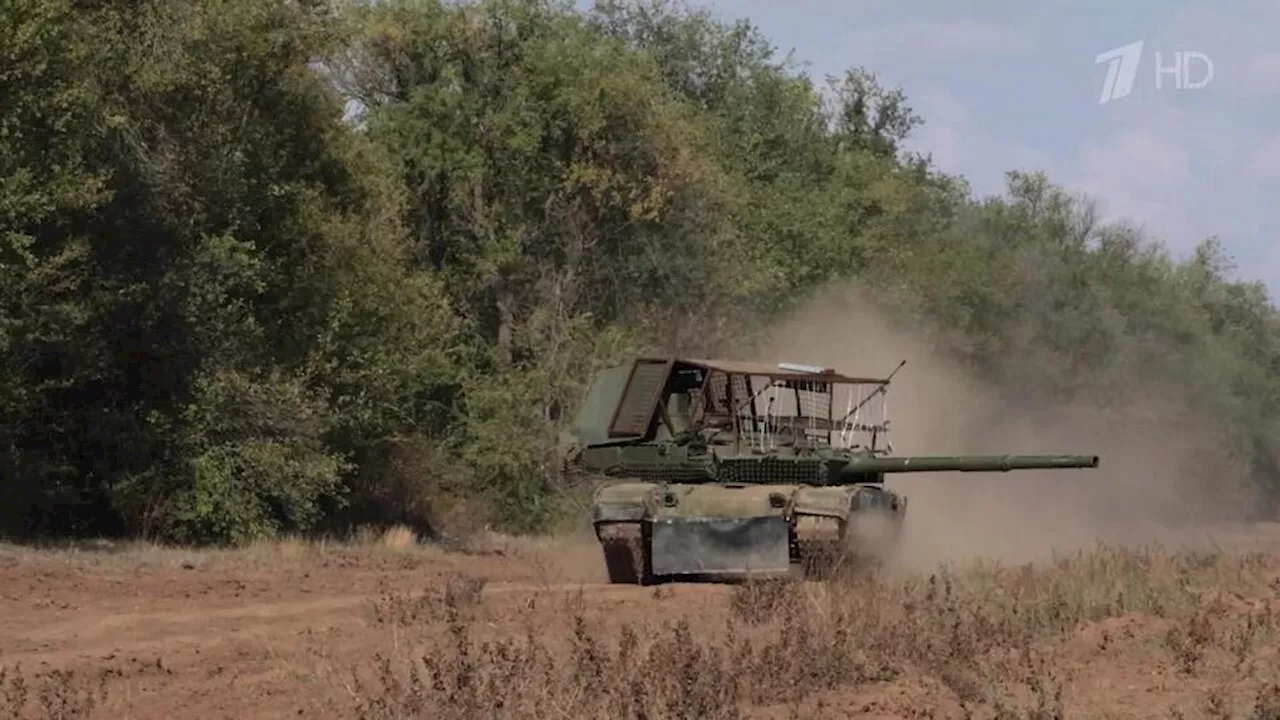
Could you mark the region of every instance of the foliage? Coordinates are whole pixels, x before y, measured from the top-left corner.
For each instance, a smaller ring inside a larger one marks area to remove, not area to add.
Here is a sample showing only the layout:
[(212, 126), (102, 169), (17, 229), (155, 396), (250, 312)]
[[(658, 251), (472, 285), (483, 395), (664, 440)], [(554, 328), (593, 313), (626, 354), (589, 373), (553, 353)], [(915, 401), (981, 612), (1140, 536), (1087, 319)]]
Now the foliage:
[(824, 94), (747, 23), (725, 24), (671, 3), (602, 2), (586, 13), (550, 0), (247, 3), (239, 0), (136, 4), (11, 1), (4, 15), (0, 114), (0, 496), (0, 531), (17, 534), (112, 533), (220, 543), (376, 520), (432, 526), (455, 495), (482, 499), (498, 525), (533, 531), (554, 521), (566, 496), (553, 449), (557, 426), (571, 411), (591, 370), (638, 349), (711, 351), (735, 336), (735, 319), (766, 321), (826, 283), (851, 280), (877, 286), (944, 338), (976, 371), (1010, 387), (1032, 387), (1050, 397), (1125, 403), (1127, 380), (1140, 375), (1193, 379), (1196, 410), (1216, 419), (1263, 486), (1276, 484), (1278, 317), (1261, 285), (1236, 282), (1216, 240), (1182, 261), (1130, 228), (1100, 224), (1087, 201), (1071, 197), (1040, 174), (1010, 173), (1007, 195), (983, 200), (900, 145), (919, 122), (902, 92), (885, 88), (865, 69), (851, 69)]

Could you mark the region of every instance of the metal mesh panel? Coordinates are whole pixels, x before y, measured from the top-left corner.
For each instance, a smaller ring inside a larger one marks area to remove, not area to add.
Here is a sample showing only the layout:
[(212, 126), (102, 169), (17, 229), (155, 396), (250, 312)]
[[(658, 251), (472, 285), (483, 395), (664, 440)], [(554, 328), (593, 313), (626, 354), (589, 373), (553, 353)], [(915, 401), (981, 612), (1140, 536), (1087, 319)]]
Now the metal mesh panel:
[(826, 478), (826, 469), (822, 460), (786, 460), (765, 457), (758, 459), (733, 459), (725, 460), (720, 463), (721, 478), (727, 482), (759, 484), (821, 484)]
[(628, 477), (650, 482), (703, 482), (716, 480), (716, 471), (709, 458), (702, 464), (692, 458), (686, 463), (651, 463), (628, 461), (624, 467), (618, 468), (610, 474)]
[(815, 425), (822, 425), (833, 413), (830, 385), (826, 383), (802, 383), (793, 381), (788, 383), (777, 382), (771, 388), (766, 379), (761, 378), (755, 383), (757, 391), (764, 390), (760, 393), (758, 406), (761, 412), (767, 409), (771, 415), (781, 417), (815, 419)]
[(692, 393), (692, 412), (691, 417), (715, 425), (726, 426), (731, 423), (731, 410), (728, 400), (728, 379), (725, 373), (714, 371), (709, 374), (708, 379), (704, 387)]
[(728, 377), (722, 373), (716, 372), (711, 374), (707, 386), (708, 411), (717, 414), (729, 414), (728, 393)]
[(732, 399), (736, 407), (741, 407), (750, 398), (752, 394), (748, 386), (746, 376), (736, 375), (731, 378)]
[(626, 390), (610, 429), (610, 434), (614, 436), (643, 435), (647, 430), (669, 370), (670, 363), (665, 361), (637, 360)]
[(793, 391), (797, 398), (798, 414), (802, 417), (825, 421), (832, 415), (832, 400), (829, 385), (825, 383), (803, 383)]

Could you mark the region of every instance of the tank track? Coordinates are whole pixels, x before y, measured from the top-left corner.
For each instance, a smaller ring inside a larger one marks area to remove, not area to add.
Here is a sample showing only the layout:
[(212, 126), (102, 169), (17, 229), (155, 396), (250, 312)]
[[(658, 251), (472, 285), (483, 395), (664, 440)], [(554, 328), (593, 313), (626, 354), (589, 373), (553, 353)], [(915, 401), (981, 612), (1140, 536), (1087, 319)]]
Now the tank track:
[(602, 547), (610, 582), (615, 583), (647, 585), (651, 580), (645, 549), (645, 540), (640, 523), (630, 522), (619, 522), (601, 526), (598, 530), (598, 537)]
[(827, 576), (842, 564), (845, 558), (843, 522), (839, 518), (803, 515), (796, 518), (794, 529), (792, 553), (793, 563), (800, 575), (807, 579), (820, 579)]

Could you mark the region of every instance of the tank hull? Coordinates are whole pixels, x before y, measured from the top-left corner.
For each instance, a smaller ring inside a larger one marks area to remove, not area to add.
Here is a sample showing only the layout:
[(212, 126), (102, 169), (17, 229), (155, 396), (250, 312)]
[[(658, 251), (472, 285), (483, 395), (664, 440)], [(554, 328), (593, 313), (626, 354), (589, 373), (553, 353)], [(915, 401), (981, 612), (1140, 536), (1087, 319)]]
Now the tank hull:
[[(905, 499), (876, 485), (815, 486), (778, 484), (754, 484), (618, 482), (599, 489), (593, 503), (593, 520), (612, 582), (646, 584), (663, 580), (729, 580), (761, 576), (821, 576), (843, 561), (863, 555), (882, 556), (891, 551), (906, 510)], [(867, 527), (879, 528), (868, 536)], [(874, 517), (876, 523), (861, 522)]]

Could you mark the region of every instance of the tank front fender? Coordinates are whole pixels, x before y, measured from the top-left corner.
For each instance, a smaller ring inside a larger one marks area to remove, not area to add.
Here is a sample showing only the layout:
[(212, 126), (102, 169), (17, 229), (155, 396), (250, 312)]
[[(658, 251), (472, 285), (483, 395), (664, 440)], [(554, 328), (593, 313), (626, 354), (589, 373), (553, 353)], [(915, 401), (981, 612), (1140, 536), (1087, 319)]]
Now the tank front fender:
[(798, 516), (803, 515), (839, 518), (846, 521), (850, 513), (853, 499), (856, 489), (848, 487), (824, 487), (806, 486), (798, 489), (795, 494), (792, 508), (793, 514)]
[(656, 498), (659, 487), (654, 483), (630, 482), (603, 486), (596, 491), (592, 505), (592, 523), (627, 522), (637, 522), (652, 518), (657, 508)]

